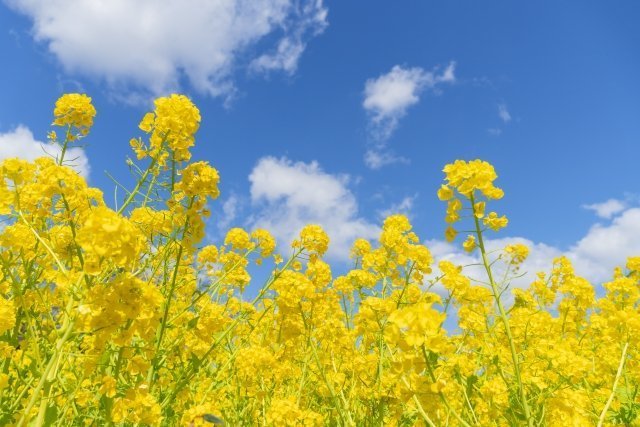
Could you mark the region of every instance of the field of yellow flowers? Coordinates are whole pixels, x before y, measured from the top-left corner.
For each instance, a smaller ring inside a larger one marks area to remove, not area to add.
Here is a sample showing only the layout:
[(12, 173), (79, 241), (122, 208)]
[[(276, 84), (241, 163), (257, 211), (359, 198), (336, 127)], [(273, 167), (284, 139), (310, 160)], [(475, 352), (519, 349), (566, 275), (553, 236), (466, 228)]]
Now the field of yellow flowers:
[[(140, 123), (141, 137), (130, 140), (138, 161), (129, 161), (137, 183), (118, 206), (106, 206), (101, 190), (90, 187), (68, 164), (64, 152), (88, 136), (96, 112), (87, 95), (67, 94), (56, 102), (50, 142), (62, 146), (58, 158), (6, 159), (0, 165), (0, 263), (0, 425), (24, 426), (207, 426), (568, 426), (639, 425), (640, 256), (615, 270), (598, 298), (593, 284), (576, 275), (568, 259), (560, 257), (526, 289), (509, 289), (508, 284), (529, 252), (524, 245), (511, 245), (498, 252), (485, 251), (484, 238), (507, 225), (507, 218), (491, 210), (491, 201), (503, 197), (493, 166), (480, 160), (454, 162), (444, 167), (444, 182), (437, 195), (446, 204), (447, 240), (454, 241), (459, 230), (466, 230), (463, 248), (480, 256), (483, 277), (467, 277), (464, 268), (447, 261), (436, 263), (404, 215), (388, 216), (377, 243), (357, 239), (352, 249), (353, 269), (337, 278), (322, 257), (331, 242), (319, 225), (307, 225), (291, 246), (277, 242), (267, 230), (230, 229), (220, 246), (203, 245), (207, 204), (218, 196), (219, 172), (206, 162), (189, 160), (201, 114), (189, 99), (178, 94), (158, 99)], [(273, 266), (270, 276), (253, 298), (243, 297), (252, 263)], [(444, 328), (445, 318), (455, 315), (457, 328)]]

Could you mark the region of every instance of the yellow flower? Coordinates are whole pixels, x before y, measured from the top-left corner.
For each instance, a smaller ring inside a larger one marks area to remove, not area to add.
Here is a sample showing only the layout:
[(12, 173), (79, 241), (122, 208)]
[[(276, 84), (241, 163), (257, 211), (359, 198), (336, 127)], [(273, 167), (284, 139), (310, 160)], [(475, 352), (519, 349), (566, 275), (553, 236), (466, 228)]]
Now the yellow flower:
[(507, 226), (508, 220), (505, 216), (499, 217), (496, 212), (490, 212), (483, 220), (483, 224), (494, 231), (498, 231), (503, 228)]
[(302, 248), (312, 253), (315, 253), (321, 256), (327, 251), (329, 244), (329, 237), (319, 225), (312, 224), (304, 227), (301, 231), (299, 240), (293, 241), (293, 247)]
[[(201, 117), (198, 108), (184, 95), (173, 94), (168, 97), (162, 97), (154, 100), (155, 110), (146, 114), (139, 125), (140, 129), (151, 134), (150, 143), (153, 157), (163, 149), (163, 144), (173, 151), (175, 161), (188, 161), (191, 156), (189, 150), (195, 143), (195, 134), (199, 128)], [(167, 161), (163, 158), (162, 162)]]
[(96, 115), (96, 111), (94, 107), (91, 103), (91, 98), (84, 94), (72, 93), (61, 96), (56, 102), (54, 112), (54, 120), (53, 124), (59, 126), (65, 126), (69, 125), (78, 128), (90, 128), (93, 124), (93, 119)]
[(0, 392), (4, 390), (8, 385), (9, 380), (9, 376), (7, 374), (1, 373), (0, 374)]
[(209, 263), (216, 263), (218, 260), (219, 251), (214, 245), (210, 245), (202, 248), (198, 255), (198, 262), (202, 264)]
[[(136, 261), (144, 244), (144, 238), (138, 229), (128, 220), (107, 207), (101, 206), (92, 210), (77, 233), (77, 240), (81, 248), (85, 251), (87, 263), (100, 264), (102, 260), (111, 260), (116, 266), (126, 268)], [(93, 270), (87, 273), (94, 274)]]
[(276, 241), (272, 234), (268, 231), (263, 229), (255, 229), (251, 234), (251, 238), (256, 241), (260, 250), (260, 255), (262, 258), (266, 258), (272, 255), (276, 247)]
[(484, 161), (479, 160), (475, 160), (468, 162), (461, 160), (457, 160), (452, 164), (446, 165), (444, 169), (448, 186), (455, 188), (461, 194), (467, 197), (471, 197), (475, 191), (479, 191), (486, 197), (490, 199), (500, 199), (503, 195), (502, 190), (494, 186), (493, 181), (498, 177), (492, 165)]
[(446, 185), (442, 185), (438, 191), (437, 194), (438, 198), (442, 201), (447, 201), (453, 198), (454, 194), (453, 190), (448, 186)]
[(355, 240), (352, 247), (351, 254), (351, 258), (358, 258), (363, 256), (371, 251), (371, 244), (369, 241), (360, 238)]
[(512, 244), (506, 246), (504, 250), (507, 255), (508, 255), (510, 259), (510, 263), (515, 264), (520, 264), (528, 257), (529, 253), (529, 249), (526, 245), (522, 244)]
[(15, 308), (12, 301), (4, 298), (0, 295), (0, 335), (4, 334), (5, 332), (10, 330), (14, 327), (16, 320), (16, 313)]
[(116, 388), (117, 382), (113, 377), (109, 376), (104, 376), (102, 379), (102, 385), (99, 390), (100, 393), (110, 398), (116, 395)]
[(445, 237), (447, 242), (452, 242), (456, 237), (458, 233), (453, 227), (449, 226), (445, 231)]
[(220, 178), (217, 170), (209, 165), (208, 162), (200, 161), (191, 164), (181, 171), (182, 178), (180, 182), (176, 184), (176, 189), (191, 197), (195, 196), (215, 198), (219, 197), (219, 192), (218, 185)]
[(473, 205), (473, 208), (474, 214), (477, 218), (481, 218), (484, 216), (485, 212), (486, 203), (484, 202), (478, 202)]
[(229, 245), (235, 250), (244, 251), (252, 249), (256, 246), (251, 240), (249, 234), (244, 230), (240, 228), (233, 228), (228, 231), (224, 241), (225, 245)]
[(631, 271), (640, 272), (640, 257), (629, 257), (628, 256), (626, 265), (627, 269)]
[(476, 248), (476, 241), (475, 236), (471, 235), (468, 235), (468, 236), (464, 243), (463, 242), (463, 247), (465, 251), (470, 253), (471, 252)]

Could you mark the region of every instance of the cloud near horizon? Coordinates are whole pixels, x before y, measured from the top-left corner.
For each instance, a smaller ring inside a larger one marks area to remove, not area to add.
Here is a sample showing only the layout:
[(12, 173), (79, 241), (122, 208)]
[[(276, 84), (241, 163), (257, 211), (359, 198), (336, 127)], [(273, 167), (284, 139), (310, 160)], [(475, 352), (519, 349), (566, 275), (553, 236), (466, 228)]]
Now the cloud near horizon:
[[(577, 274), (589, 280), (595, 285), (599, 285), (612, 279), (614, 267), (624, 266), (628, 257), (640, 255), (640, 207), (631, 207), (620, 211), (607, 222), (594, 224), (584, 235), (565, 250), (542, 242), (536, 242), (523, 237), (514, 237), (488, 238), (485, 243), (488, 251), (500, 250), (508, 244), (519, 243), (527, 245), (530, 249), (530, 254), (519, 270), (523, 275), (513, 280), (512, 285), (518, 287), (527, 287), (535, 278), (537, 272), (550, 272), (554, 258), (564, 255), (572, 262)], [(481, 261), (476, 253), (469, 254), (462, 250), (460, 241), (454, 244), (435, 239), (425, 242), (437, 260), (449, 260), (459, 265), (477, 264)], [(469, 266), (465, 271), (473, 277), (484, 278), (486, 274), (480, 266)]]

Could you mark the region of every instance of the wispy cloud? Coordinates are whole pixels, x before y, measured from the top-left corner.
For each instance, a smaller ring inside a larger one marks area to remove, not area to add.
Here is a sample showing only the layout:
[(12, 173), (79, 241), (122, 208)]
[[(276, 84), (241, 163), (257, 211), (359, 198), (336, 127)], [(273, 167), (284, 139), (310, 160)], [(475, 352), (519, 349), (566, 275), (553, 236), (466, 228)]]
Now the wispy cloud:
[(602, 218), (609, 219), (613, 216), (623, 211), (627, 206), (627, 202), (617, 199), (613, 199), (613, 198), (601, 203), (587, 204), (582, 206), (583, 208), (594, 211), (596, 215)]
[(512, 119), (511, 115), (505, 103), (502, 104), (499, 104), (498, 109), (498, 115), (501, 120), (505, 123), (509, 123)]
[(442, 85), (455, 82), (455, 62), (451, 62), (445, 69), (437, 67), (429, 72), (419, 67), (408, 68), (396, 65), (388, 73), (381, 75), (376, 78), (368, 79), (365, 83), (363, 106), (369, 117), (369, 124), (372, 143), (365, 156), (365, 163), (371, 168), (376, 169), (388, 164), (406, 161), (403, 157), (394, 155), (387, 147), (387, 141), (398, 127), (400, 119), (406, 115), (409, 108), (419, 102), (421, 96), (425, 90), (438, 91)]
[(413, 216), (413, 210), (415, 201), (419, 195), (416, 194), (412, 196), (407, 196), (398, 202), (393, 204), (387, 208), (379, 211), (379, 218), (383, 219), (391, 215), (400, 214), (405, 215), (410, 218)]
[(512, 116), (506, 104), (507, 103), (499, 103), (497, 109), (497, 114), (502, 123), (502, 126), (497, 126), (486, 129), (488, 133), (493, 136), (500, 136), (503, 132), (505, 126), (512, 121)]
[(403, 163), (407, 164), (411, 161), (404, 157), (399, 156), (388, 150), (384, 144), (376, 144), (365, 151), (364, 161), (366, 166), (374, 170), (382, 168), (384, 166), (396, 163)]

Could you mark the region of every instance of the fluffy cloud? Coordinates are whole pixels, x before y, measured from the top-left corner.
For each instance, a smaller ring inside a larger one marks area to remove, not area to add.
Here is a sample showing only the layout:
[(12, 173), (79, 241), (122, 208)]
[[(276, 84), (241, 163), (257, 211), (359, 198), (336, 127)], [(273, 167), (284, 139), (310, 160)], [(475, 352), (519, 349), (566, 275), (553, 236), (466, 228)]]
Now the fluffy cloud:
[(613, 268), (616, 266), (625, 264), (626, 256), (640, 256), (640, 208), (628, 208), (622, 212), (609, 223), (601, 224), (595, 224), (582, 239), (572, 246), (568, 256), (575, 262), (576, 268), (580, 273), (593, 280), (599, 282), (609, 279)]
[[(181, 81), (188, 80), (197, 91), (208, 94), (230, 96), (235, 89), (230, 75), (235, 68), (247, 65), (253, 70), (263, 71), (280, 70), (290, 73), (294, 72), (307, 40), (323, 31), (327, 24), (327, 11), (321, 0), (195, 0), (191, 1), (169, 0), (98, 0), (94, 1), (74, 0), (6, 0), (9, 6), (33, 19), (33, 34), (35, 39), (44, 43), (68, 71), (103, 79), (114, 89), (136, 90), (155, 95), (178, 89)], [(261, 47), (275, 39), (275, 47), (260, 51)]]
[(367, 80), (365, 84), (363, 106), (370, 119), (371, 134), (375, 143), (367, 152), (365, 156), (365, 162), (371, 169), (376, 169), (388, 164), (406, 161), (406, 159), (392, 154), (386, 147), (386, 142), (397, 127), (400, 119), (406, 115), (409, 108), (419, 102), (421, 94), (426, 90), (432, 90), (437, 91), (442, 84), (455, 82), (455, 63), (451, 62), (443, 71), (437, 67), (429, 72), (419, 67), (405, 68), (398, 65), (394, 66), (391, 71), (376, 78)]
[(249, 221), (253, 227), (263, 227), (273, 232), (285, 252), (287, 246), (298, 234), (304, 225), (312, 223), (321, 225), (332, 238), (328, 257), (338, 260), (347, 260), (353, 240), (360, 237), (373, 239), (379, 235), (379, 227), (358, 216), (358, 206), (354, 195), (348, 187), (349, 180), (348, 176), (331, 175), (323, 171), (317, 163), (293, 162), (285, 158), (266, 157), (260, 159), (249, 176), (251, 200), (257, 213)]
[(605, 219), (609, 219), (616, 214), (620, 213), (627, 207), (626, 203), (620, 200), (616, 199), (610, 199), (606, 201), (601, 203), (583, 205), (583, 208), (594, 211), (596, 214), (598, 216)]
[[(46, 144), (35, 139), (33, 134), (30, 129), (22, 125), (20, 125), (12, 131), (4, 133), (0, 133), (0, 160), (13, 157), (18, 157), (27, 160), (33, 160), (36, 158), (44, 156), (50, 156), (55, 158), (60, 155), (61, 151), (60, 147), (46, 143)], [(89, 162), (83, 149), (77, 147), (69, 149), (65, 155), (65, 164), (74, 168), (80, 174), (84, 177), (88, 178), (90, 170)]]
[(421, 93), (426, 89), (433, 89), (443, 83), (451, 83), (455, 81), (454, 70), (456, 64), (452, 62), (439, 74), (437, 68), (431, 71), (426, 71), (420, 67), (404, 68), (398, 65), (394, 66), (391, 71), (376, 78), (367, 80), (365, 84), (363, 107), (369, 113), (379, 139), (387, 139), (396, 128), (400, 119), (405, 115), (409, 107), (419, 102)]

